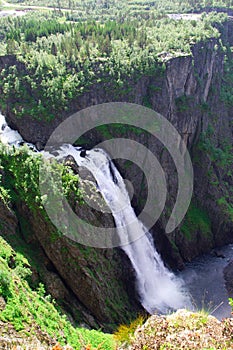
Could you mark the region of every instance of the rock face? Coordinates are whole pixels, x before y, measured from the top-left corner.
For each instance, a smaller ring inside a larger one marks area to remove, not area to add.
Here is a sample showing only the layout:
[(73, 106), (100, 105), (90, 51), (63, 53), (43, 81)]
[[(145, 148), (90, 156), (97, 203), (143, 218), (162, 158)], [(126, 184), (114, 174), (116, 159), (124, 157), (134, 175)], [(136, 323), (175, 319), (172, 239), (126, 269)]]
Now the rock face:
[[(215, 84), (217, 75), (223, 73), (223, 54), (220, 49), (216, 49), (220, 42), (216, 39), (211, 39), (207, 42), (202, 42), (193, 46), (192, 51), (192, 55), (179, 57), (168, 60), (166, 64), (166, 69), (164, 73), (159, 70), (156, 76), (143, 76), (136, 82), (129, 79), (127, 83), (129, 87), (127, 94), (123, 91), (115, 91), (110, 83), (102, 83), (96, 84), (90, 87), (89, 91), (84, 93), (72, 102), (69, 107), (69, 111), (59, 115), (53, 121), (37, 120), (33, 119), (33, 117), (26, 115), (19, 120), (15, 117), (10, 108), (10, 102), (6, 110), (6, 114), (7, 120), (11, 127), (16, 128), (20, 133), (24, 139), (35, 144), (38, 142), (45, 143), (55, 128), (65, 119), (73, 113), (93, 105), (110, 102), (120, 101), (141, 104), (145, 104), (160, 113), (173, 123), (173, 124), (189, 143), (192, 144), (196, 135), (198, 125), (203, 114), (201, 110), (197, 110), (196, 105), (207, 101), (211, 85)], [(7, 56), (0, 59), (0, 69), (9, 65), (20, 64), (22, 69), (27, 70), (21, 63), (18, 62), (15, 56)], [(98, 135), (94, 134), (91, 140), (94, 145), (96, 143)], [(103, 135), (98, 136), (103, 140)]]
[(17, 226), (17, 219), (15, 214), (10, 207), (7, 206), (4, 202), (0, 200), (0, 226), (1, 234), (14, 234)]
[[(35, 209), (30, 209), (23, 200), (14, 202), (14, 210), (7, 207), (5, 203), (0, 200), (0, 234), (17, 250), (21, 250), (24, 245), (23, 252), (32, 263), (32, 283), (37, 284), (41, 280), (45, 283), (47, 292), (58, 301), (63, 309), (74, 323), (88, 326), (94, 328), (102, 328), (110, 332), (118, 323), (124, 323), (138, 312), (142, 311), (136, 297), (136, 293), (128, 290), (134, 283), (134, 276), (132, 270), (128, 269), (129, 263), (123, 253), (116, 249), (111, 250), (88, 247), (79, 244), (65, 236), (60, 235), (58, 231), (48, 219), (44, 211), (35, 204)], [(96, 226), (107, 225), (114, 227), (112, 215), (105, 217), (102, 223), (103, 217), (86, 205), (79, 205), (75, 204), (75, 210), (79, 216)], [(102, 199), (100, 194), (96, 190), (91, 176), (86, 174), (87, 179), (82, 181), (81, 187), (85, 188), (87, 193), (92, 193), (92, 200), (100, 202)]]

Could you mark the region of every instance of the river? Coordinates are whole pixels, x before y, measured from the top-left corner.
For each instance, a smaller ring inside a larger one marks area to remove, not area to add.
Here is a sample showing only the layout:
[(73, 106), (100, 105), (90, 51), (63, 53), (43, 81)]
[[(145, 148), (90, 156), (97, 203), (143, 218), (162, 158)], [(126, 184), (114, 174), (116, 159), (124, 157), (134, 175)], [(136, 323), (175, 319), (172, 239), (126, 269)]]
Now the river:
[(179, 274), (183, 279), (191, 295), (192, 300), (195, 306), (199, 309), (203, 308), (208, 311), (214, 316), (220, 320), (223, 318), (231, 316), (231, 308), (228, 302), (228, 295), (225, 286), (225, 282), (223, 274), (223, 271), (225, 267), (233, 257), (233, 245), (229, 245), (219, 249), (225, 258), (220, 258), (211, 254), (207, 254), (200, 257), (191, 262), (186, 264), (186, 269)]

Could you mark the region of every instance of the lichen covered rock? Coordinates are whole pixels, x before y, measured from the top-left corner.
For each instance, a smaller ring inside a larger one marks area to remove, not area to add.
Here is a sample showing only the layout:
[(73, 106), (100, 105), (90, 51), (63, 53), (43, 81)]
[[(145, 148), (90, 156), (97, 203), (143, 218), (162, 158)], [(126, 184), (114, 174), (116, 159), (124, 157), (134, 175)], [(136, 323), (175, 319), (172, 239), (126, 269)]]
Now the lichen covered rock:
[(183, 310), (179, 310), (175, 313), (167, 316), (161, 316), (155, 315), (149, 318), (145, 324), (137, 329), (131, 344), (127, 349), (134, 350), (144, 350), (181, 349), (191, 350), (192, 349), (233, 349), (232, 337), (233, 333), (233, 325), (231, 320), (219, 321), (214, 317), (203, 312), (196, 313)]

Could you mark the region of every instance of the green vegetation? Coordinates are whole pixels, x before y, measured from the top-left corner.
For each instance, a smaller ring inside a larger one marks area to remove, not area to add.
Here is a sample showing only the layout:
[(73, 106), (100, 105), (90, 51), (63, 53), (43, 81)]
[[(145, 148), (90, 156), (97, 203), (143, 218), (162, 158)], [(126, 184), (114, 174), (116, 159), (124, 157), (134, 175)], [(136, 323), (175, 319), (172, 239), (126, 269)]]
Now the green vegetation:
[(233, 299), (231, 298), (229, 298), (229, 302), (232, 309), (233, 312)]
[(233, 148), (230, 140), (226, 139), (221, 141), (221, 144), (217, 145), (215, 145), (215, 141), (210, 137), (213, 135), (214, 130), (212, 125), (209, 125), (207, 131), (202, 133), (200, 137), (200, 139), (197, 146), (198, 150), (203, 151), (204, 151), (209, 158), (212, 163), (214, 163), (223, 170), (226, 175), (231, 176), (232, 176), (233, 154)]
[(7, 322), (11, 322), (16, 330), (25, 337), (29, 336), (28, 330), (30, 329), (30, 336), (39, 334), (42, 331), (52, 338), (57, 340), (62, 345), (68, 343), (76, 349), (81, 349), (89, 345), (93, 350), (98, 347), (99, 350), (112, 350), (114, 344), (112, 336), (98, 331), (82, 329), (75, 329), (69, 322), (66, 317), (60, 313), (57, 309), (55, 301), (51, 300), (51, 296), (45, 294), (45, 290), (42, 284), (36, 290), (32, 290), (27, 281), (28, 277), (31, 273), (29, 262), (21, 254), (14, 251), (4, 239), (0, 236), (0, 294), (5, 300), (6, 304), (4, 309), (0, 311), (0, 320)]
[(223, 208), (223, 212), (227, 215), (232, 222), (233, 222), (233, 207), (232, 203), (229, 203), (229, 197), (228, 200), (224, 197), (222, 197), (218, 199), (217, 204), (221, 207)]
[(129, 344), (133, 337), (136, 330), (139, 326), (142, 326), (146, 319), (146, 317), (141, 315), (139, 316), (129, 324), (121, 325), (118, 328), (116, 332), (114, 332), (114, 339), (120, 344)]
[(193, 97), (182, 95), (184, 96), (182, 96), (178, 98), (177, 97), (175, 101), (177, 109), (180, 112), (184, 112), (190, 109), (190, 105), (189, 104), (192, 100), (193, 102)]
[[(233, 219), (233, 210), (232, 195), (233, 195), (231, 183), (233, 176), (232, 168), (233, 166), (233, 148), (230, 140), (227, 138), (217, 145), (214, 139), (214, 128), (210, 125), (206, 132), (202, 133), (198, 144), (197, 145), (197, 151), (201, 151), (207, 156), (210, 163), (207, 169), (207, 175), (210, 181), (209, 181), (212, 186), (218, 186), (220, 195), (216, 202), (218, 206), (222, 209), (223, 214), (227, 215), (227, 216), (232, 223)], [(216, 166), (219, 168), (217, 176), (215, 171)], [(195, 161), (198, 161), (196, 154), (195, 156)]]
[(232, 108), (233, 106), (233, 50), (232, 48), (228, 48), (228, 51), (226, 57), (225, 55), (224, 75), (224, 82), (222, 86), (221, 93), (221, 100), (230, 108)]
[(191, 203), (182, 225), (181, 227), (181, 231), (188, 240), (192, 240), (196, 235), (194, 236), (195, 233), (198, 232), (203, 235), (207, 237), (211, 236), (211, 222), (207, 212), (202, 208), (201, 208), (194, 203)]
[(111, 15), (111, 11), (115, 15), (123, 10), (127, 10), (127, 13), (142, 14), (146, 16), (150, 10), (157, 10), (169, 12), (182, 12), (197, 11), (213, 7), (218, 8), (229, 8), (233, 7), (233, 0), (185, 0), (179, 1), (165, 0), (161, 1), (157, 0), (128, 0), (130, 1), (122, 0), (119, 1), (115, 0), (87, 0), (83, 1), (79, 0), (53, 0), (49, 2), (46, 0), (9, 0), (8, 2), (13, 4), (24, 5), (45, 6), (56, 7), (58, 10), (65, 9), (69, 10), (72, 14), (76, 14), (78, 12), (80, 17), (84, 18), (90, 14), (91, 12), (98, 16), (105, 14)]
[[(63, 20), (58, 13), (51, 12), (43, 13), (30, 13), (22, 17), (13, 18), (9, 17), (0, 19), (1, 52), (16, 56), (11, 58), (11, 62), (0, 73), (0, 105), (3, 111), (10, 103), (12, 112), (18, 117), (30, 116), (37, 119), (50, 121), (59, 114), (69, 110), (70, 103), (83, 93), (88, 91), (92, 85), (103, 83), (103, 90), (107, 95), (110, 91), (115, 99), (130, 95), (131, 87), (143, 76), (160, 76), (164, 70), (163, 62), (172, 57), (190, 54), (192, 45), (210, 38), (220, 36), (219, 32), (212, 23), (225, 21), (226, 17), (221, 14), (204, 16), (200, 22), (182, 20), (176, 21), (158, 12), (150, 12), (147, 19), (142, 16), (118, 17), (109, 21), (104, 15), (102, 21), (95, 21), (91, 19), (76, 22)], [(148, 101), (144, 101), (147, 106)]]
[[(233, 6), (232, 0), (227, 1), (203, 0), (166, 1), (150, 0), (98, 0), (52, 0), (49, 5), (52, 9), (28, 13), (23, 17), (9, 17), (0, 19), (0, 55), (7, 55), (5, 67), (0, 71), (0, 106), (3, 113), (8, 107), (18, 119), (27, 116), (49, 122), (59, 114), (69, 112), (71, 104), (77, 101), (79, 96), (93, 89), (99, 84), (103, 94), (113, 96), (115, 100), (126, 99), (130, 101), (130, 95), (134, 87), (141, 77), (162, 77), (168, 60), (174, 57), (190, 55), (193, 44), (206, 41), (212, 38), (220, 38), (219, 25), (226, 21), (226, 15), (213, 13), (202, 15), (200, 21), (172, 20), (165, 13), (193, 11), (212, 6), (227, 8)], [(6, 302), (6, 306), (0, 313), (0, 320), (12, 323), (16, 331), (36, 333), (37, 328), (55, 338), (62, 344), (69, 343), (76, 349), (87, 348), (114, 349), (114, 338), (120, 343), (132, 343), (137, 325), (142, 326), (145, 318), (141, 317), (127, 325), (120, 326), (114, 337), (97, 331), (75, 329), (59, 311), (55, 302), (45, 292), (43, 285), (33, 289), (30, 283), (31, 265), (22, 252), (14, 251), (0, 236), (0, 294)], [(47, 215), (43, 207), (47, 200), (46, 195), (41, 198), (39, 187), (39, 168), (43, 166), (45, 175), (49, 171), (57, 175), (57, 179), (62, 178), (63, 192), (66, 197), (82, 204), (82, 194), (79, 188), (79, 178), (67, 168), (53, 161), (45, 162), (39, 154), (30, 154), (27, 148), (9, 150), (1, 145), (0, 152), (0, 167), (5, 168), (0, 177), (0, 200), (7, 206), (11, 204), (25, 203), (32, 212), (40, 211), (47, 221)], [(200, 333), (196, 332), (208, 325), (209, 320), (206, 314), (199, 313), (198, 316), (190, 315), (185, 320), (181, 317), (166, 319), (159, 317), (147, 335), (153, 339), (162, 334), (164, 342), (160, 344), (161, 349), (175, 349), (172, 338), (165, 339), (167, 334), (186, 329), (193, 335), (197, 345), (200, 340)], [(217, 146), (210, 137), (215, 130), (208, 130), (200, 139), (198, 149), (207, 155), (211, 163), (210, 172), (215, 164), (223, 170), (223, 175), (232, 178), (232, 145), (226, 141)], [(211, 223), (208, 213), (193, 201), (181, 227), (181, 231), (187, 240), (191, 242), (197, 232), (208, 238), (212, 237)], [(232, 54), (229, 48), (226, 53), (224, 81), (221, 93), (221, 99), (228, 107), (232, 107)], [(98, 278), (98, 273), (105, 269), (111, 271), (111, 265), (99, 266), (94, 270), (91, 262), (99, 259), (94, 250), (89, 248), (80, 248), (80, 254), (90, 265), (85, 270), (95, 283)], [(127, 302), (120, 298), (116, 301), (106, 297), (105, 301), (113, 320), (117, 319), (119, 310), (124, 310), (124, 317), (128, 317)], [(123, 125), (116, 124), (111, 126), (101, 126), (96, 130), (106, 138), (112, 138), (112, 128), (123, 135), (130, 130)], [(232, 197), (230, 192), (216, 202), (233, 221), (233, 206), (229, 203)], [(186, 112), (193, 101), (192, 97), (182, 96), (175, 100), (178, 112)], [(44, 0), (11, 0), (16, 6), (25, 5), (48, 6), (48, 2)], [(226, 349), (230, 343), (219, 345), (217, 340), (208, 345), (208, 349)], [(54, 179), (50, 190), (54, 192), (54, 199), (60, 192), (60, 183)], [(28, 224), (24, 218), (20, 218), (21, 229), (28, 235)], [(144, 106), (151, 107), (150, 96), (146, 95), (142, 98)], [(209, 112), (209, 105), (204, 101), (199, 107), (203, 113)], [(118, 281), (109, 279), (113, 290), (122, 287)], [(54, 231), (50, 238), (53, 243), (57, 240), (60, 232)], [(68, 257), (70, 265), (78, 264), (75, 259)], [(160, 87), (151, 85), (151, 91), (160, 91)], [(140, 134), (142, 130), (130, 127), (135, 134)], [(143, 350), (150, 349), (150, 345), (143, 344)], [(62, 247), (65, 256), (67, 247)], [(217, 178), (215, 185), (219, 183)]]
[[(63, 165), (51, 160), (47, 161), (43, 161), (41, 154), (30, 153), (26, 146), (19, 149), (8, 148), (1, 146), (0, 151), (1, 165), (4, 170), (4, 175), (1, 180), (0, 185), (0, 192), (4, 198), (4, 202), (15, 207), (15, 212), (18, 218), (18, 234), (22, 234), (24, 239), (30, 243), (27, 248), (27, 244), (19, 239), (17, 235), (7, 235), (7, 231), (8, 227), (0, 220), (0, 234), (4, 236), (7, 240), (17, 252), (19, 251), (30, 260), (30, 263), (39, 274), (41, 279), (47, 272), (40, 260), (41, 258), (38, 246), (34, 247), (38, 243), (32, 242), (36, 229), (31, 226), (31, 222), (38, 222), (38, 225), (45, 224), (48, 239), (47, 244), (52, 248), (57, 247), (61, 261), (66, 261), (71, 268), (79, 274), (79, 271), (97, 287), (103, 290), (103, 298), (106, 298), (105, 303), (106, 307), (105, 311), (107, 315), (111, 316), (112, 324), (107, 324), (108, 329), (114, 329), (120, 318), (124, 322), (135, 313), (130, 308), (129, 300), (122, 290), (124, 288), (123, 283), (116, 278), (116, 269), (113, 261), (102, 255), (104, 251), (89, 247), (70, 241), (68, 245), (74, 245), (74, 250), (78, 254), (74, 256), (67, 254), (68, 249), (60, 231), (53, 226), (44, 207), (51, 199), (52, 203), (50, 208), (60, 215), (65, 211), (60, 195), (62, 190), (73, 209), (83, 204), (83, 196), (78, 176), (73, 173), (68, 166)], [(43, 170), (44, 177), (40, 177), (40, 184), (49, 182), (46, 188), (46, 193), (41, 197), (39, 183), (39, 170), (40, 166)], [(78, 235), (77, 228), (71, 228), (73, 236)], [(93, 222), (95, 226), (99, 224), (98, 217), (94, 217)], [(74, 321), (81, 321), (82, 319), (79, 314)], [(19, 208), (24, 207), (25, 213), (20, 212)], [(60, 305), (64, 306), (63, 300), (59, 300)], [(107, 289), (109, 281), (112, 287)], [(89, 209), (85, 208), (79, 209), (84, 211)], [(33, 254), (29, 251), (31, 247)], [(54, 209), (54, 200), (56, 204)]]
[(1, 187), (2, 181), (2, 175), (0, 175), (0, 199), (7, 207), (10, 202), (10, 198), (9, 191), (5, 188), (2, 186)]
[(0, 165), (4, 167), (5, 171), (4, 183), (4, 187), (1, 188), (0, 193), (1, 197), (3, 197), (5, 202), (11, 200), (12, 203), (19, 201), (24, 201), (33, 212), (39, 208), (43, 213), (43, 204), (46, 198), (41, 198), (39, 184), (39, 173), (40, 167), (44, 170), (44, 174), (48, 173), (53, 174), (54, 182), (50, 182), (50, 191), (52, 191), (54, 197), (60, 193), (59, 179), (62, 178), (62, 189), (64, 194), (68, 199), (72, 193), (73, 199), (82, 203), (82, 194), (78, 186), (78, 176), (73, 174), (73, 172), (67, 167), (65, 167), (55, 161), (45, 161), (40, 154), (30, 153), (27, 147), (23, 147), (16, 149), (10, 149), (2, 145), (1, 145), (0, 150), (1, 158)]

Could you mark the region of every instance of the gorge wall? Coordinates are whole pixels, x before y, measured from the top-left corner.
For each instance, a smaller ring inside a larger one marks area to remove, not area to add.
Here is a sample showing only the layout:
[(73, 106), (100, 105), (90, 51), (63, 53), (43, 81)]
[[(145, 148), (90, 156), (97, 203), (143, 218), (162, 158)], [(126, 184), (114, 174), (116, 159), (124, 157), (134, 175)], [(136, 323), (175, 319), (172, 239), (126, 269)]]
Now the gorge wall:
[[(160, 113), (169, 120), (180, 133), (187, 145), (192, 157), (194, 172), (194, 192), (192, 202), (186, 217), (178, 229), (167, 235), (164, 229), (176, 199), (177, 189), (177, 174), (173, 161), (165, 148), (151, 135), (143, 131), (136, 133), (131, 127), (120, 131), (112, 125), (89, 132), (80, 141), (86, 147), (92, 147), (104, 140), (114, 137), (123, 137), (135, 140), (144, 145), (156, 155), (165, 171), (169, 195), (164, 212), (157, 224), (151, 229), (157, 246), (166, 264), (175, 269), (184, 268), (184, 263), (205, 252), (209, 251), (214, 247), (233, 242), (232, 149), (232, 108), (223, 101), (221, 92), (224, 81), (224, 50), (218, 39), (211, 39), (193, 46), (191, 55), (168, 59), (155, 76), (143, 76), (136, 82), (128, 78), (124, 89), (120, 90), (110, 83), (94, 85), (81, 96), (73, 100), (69, 110), (48, 123), (42, 120), (35, 120), (31, 115), (17, 120), (11, 109), (11, 100), (5, 106), (4, 111), (9, 125), (19, 131), (25, 140), (43, 147), (55, 127), (71, 114), (89, 106), (107, 102), (122, 101), (145, 105)], [(2, 202), (1, 221), (1, 230), (8, 240), (18, 234), (31, 247), (36, 246), (44, 268), (35, 271), (45, 282), (50, 293), (59, 299), (75, 320), (81, 319), (93, 327), (102, 326), (106, 329), (111, 329), (113, 323), (122, 322), (141, 309), (137, 302), (136, 292), (132, 292), (134, 280), (134, 274), (125, 255), (119, 249), (105, 250), (83, 247), (59, 235), (38, 207), (34, 213), (21, 199), (13, 204), (12, 209), (7, 209)], [(133, 205), (137, 213), (141, 211), (145, 202), (148, 189), (144, 175), (136, 165), (127, 163), (123, 160), (115, 160), (123, 176), (130, 180), (134, 188)], [(86, 219), (99, 225), (113, 224), (111, 216), (106, 218), (84, 205), (77, 204), (75, 210)], [(0, 70), (7, 65), (18, 64), (15, 56), (0, 57)], [(223, 29), (224, 42), (232, 45), (232, 36), (229, 28), (233, 22), (229, 22)], [(93, 186), (93, 180), (85, 174), (83, 181)], [(2, 173), (7, 174), (7, 168)]]

